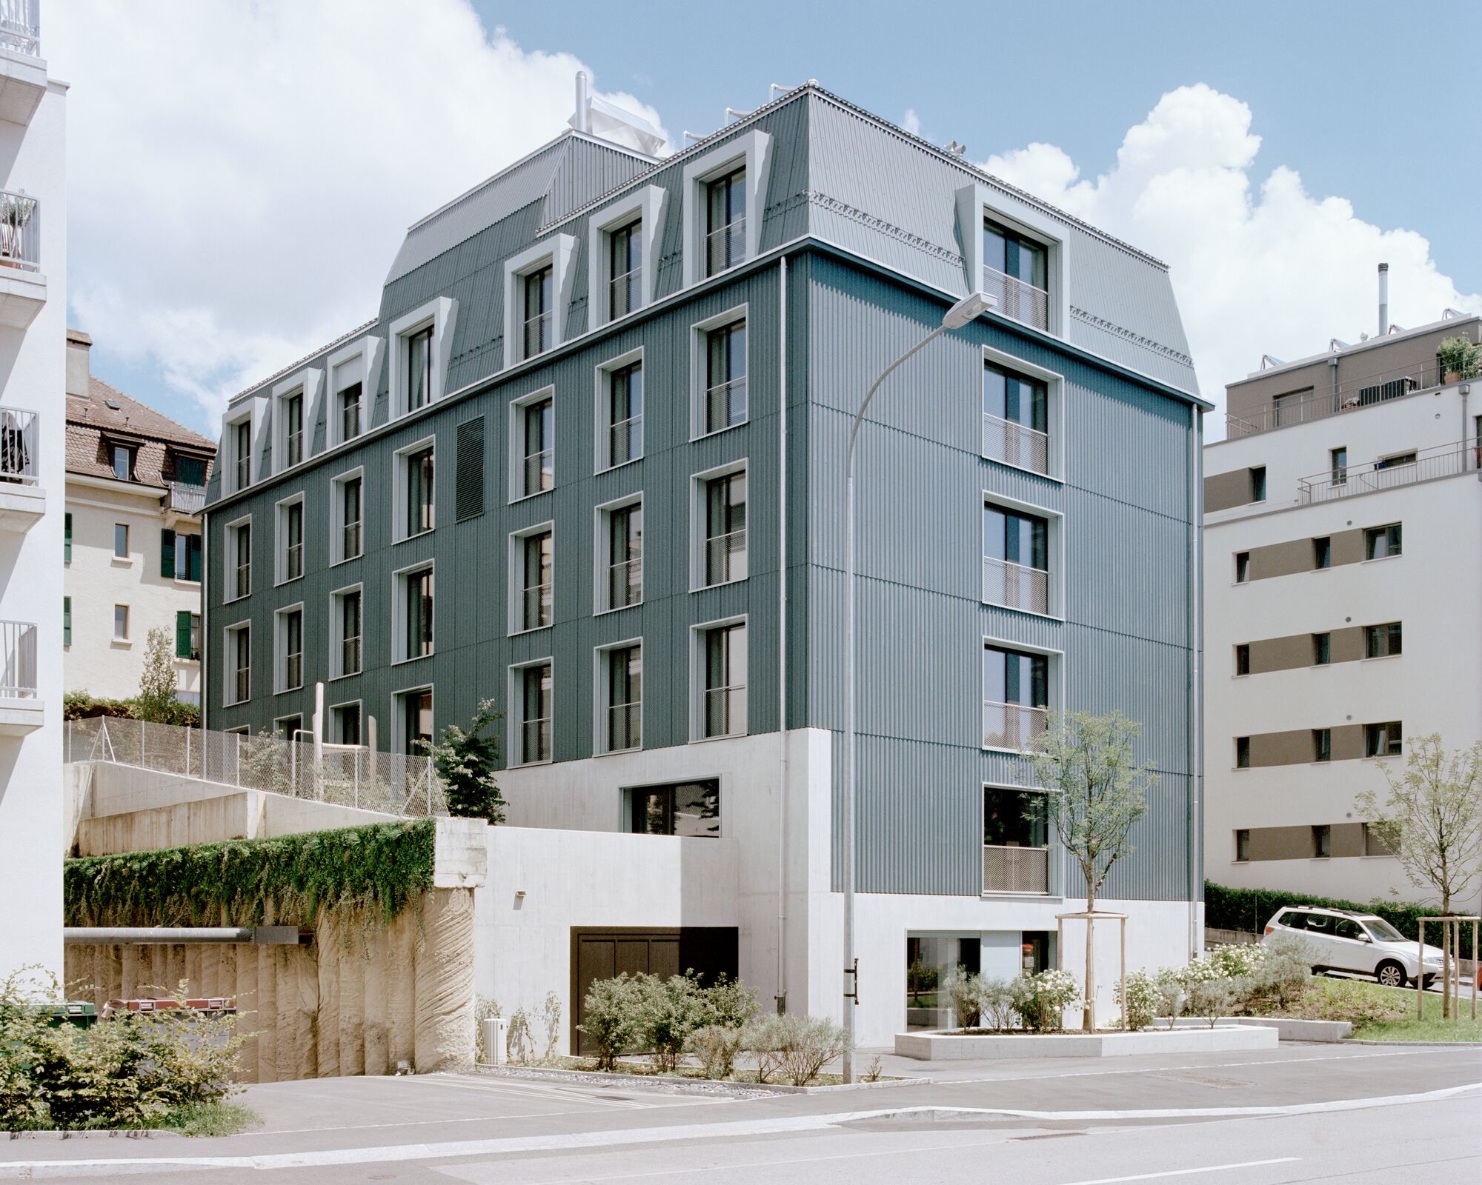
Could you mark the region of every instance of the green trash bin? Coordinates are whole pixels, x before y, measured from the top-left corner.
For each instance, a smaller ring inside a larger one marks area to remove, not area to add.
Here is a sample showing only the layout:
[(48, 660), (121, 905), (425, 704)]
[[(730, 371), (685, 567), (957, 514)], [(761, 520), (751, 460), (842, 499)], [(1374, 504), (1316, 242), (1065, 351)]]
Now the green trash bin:
[(69, 1025), (83, 1029), (89, 1029), (98, 1022), (98, 1009), (92, 1002), (78, 1001), (68, 1001), (57, 1004), (40, 1004), (28, 1006), (33, 1012), (48, 1016), (53, 1026)]

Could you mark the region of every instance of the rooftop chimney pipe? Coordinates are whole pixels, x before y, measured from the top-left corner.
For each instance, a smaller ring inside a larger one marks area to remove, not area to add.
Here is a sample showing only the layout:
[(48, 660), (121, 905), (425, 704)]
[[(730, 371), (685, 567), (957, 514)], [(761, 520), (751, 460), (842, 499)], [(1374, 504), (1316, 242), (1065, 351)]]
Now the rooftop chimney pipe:
[(1381, 262), (1378, 267), (1379, 301), (1379, 335), (1383, 336), (1387, 334), (1389, 327), (1388, 298), (1388, 274), (1389, 264)]
[(574, 125), (577, 131), (590, 134), (590, 107), (588, 93), (588, 77), (585, 71), (579, 71), (576, 76), (576, 102), (575, 121)]

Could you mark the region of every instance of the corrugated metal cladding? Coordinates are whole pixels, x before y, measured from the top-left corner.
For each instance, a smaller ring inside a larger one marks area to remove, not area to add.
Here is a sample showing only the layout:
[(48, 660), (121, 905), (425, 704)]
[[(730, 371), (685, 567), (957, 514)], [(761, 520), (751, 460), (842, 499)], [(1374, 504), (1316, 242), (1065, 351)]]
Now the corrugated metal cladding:
[[(555, 759), (590, 758), (597, 749), (600, 648), (641, 639), (647, 671), (643, 723), (646, 748), (685, 745), (692, 729), (695, 627), (744, 615), (749, 627), (750, 731), (778, 728), (778, 489), (788, 488), (788, 725), (840, 728), (843, 444), (852, 410), (878, 371), (940, 321), (944, 300), (922, 295), (922, 282), (952, 294), (965, 288), (954, 193), (964, 183), (984, 184), (1006, 211), (1033, 205), (969, 168), (809, 87), (698, 148), (703, 152), (760, 126), (773, 138), (761, 238), (764, 249), (789, 242), (788, 474), (779, 471), (779, 266), (770, 260), (682, 294), (683, 153), (635, 174), (632, 158), (569, 136), (411, 230), (382, 295), (379, 325), (440, 295), (458, 301), (447, 388), (465, 393), (388, 426), (384, 365), (369, 434), (209, 512), (207, 695), (210, 726), (268, 728), (277, 717), (311, 711), (313, 682), (328, 678), (333, 592), (363, 585), (367, 628), (364, 674), (328, 682), (327, 703), (361, 702), (393, 745), (398, 693), (433, 686), (435, 727), (468, 720), (483, 697), (509, 706), (512, 665), (550, 659), (555, 673)], [(1145, 725), (1139, 753), (1164, 775), (1135, 843), (1106, 892), (1177, 900), (1187, 892), (1189, 692), (1189, 411), (1186, 403), (1072, 347), (1087, 344), (1115, 362), (1193, 390), (1167, 274), (1157, 264), (1038, 206), (1063, 225), (1068, 258), (1069, 348), (992, 315), (933, 343), (883, 388), (860, 444), (860, 883), (868, 890), (977, 895), (981, 889), (982, 786), (1025, 783), (1023, 758), (981, 749), (982, 649), (985, 637), (1053, 652), (1054, 678), (1069, 709), (1120, 710)], [(625, 179), (668, 190), (655, 287), (662, 303), (605, 329), (589, 330), (587, 220)], [(990, 346), (1064, 375), (1064, 483), (1002, 466), (981, 457), (982, 346)], [(1061, 517), (1065, 556), (1063, 621), (982, 604), (982, 507), (985, 495), (1029, 503)], [(575, 239), (566, 343), (538, 364), (503, 370), (503, 263), (511, 255), (556, 232)], [(744, 305), (749, 319), (749, 422), (708, 438), (692, 439), (695, 322)], [(744, 460), (748, 468), (749, 579), (691, 592), (696, 473)], [(645, 380), (644, 458), (614, 470), (596, 471), (600, 367), (641, 348)], [(636, 494), (644, 505), (644, 603), (597, 613), (599, 508)], [(511, 635), (510, 601), (515, 534), (548, 522), (555, 532), (554, 625)], [(436, 529), (409, 541), (391, 541), (396, 451), (431, 436), (439, 475)], [(555, 391), (555, 489), (529, 498), (515, 497), (516, 401), (550, 386)], [(397, 572), (435, 563), (435, 655), (397, 664), (391, 652)], [(330, 480), (356, 466), (365, 469), (365, 555), (329, 567)], [(275, 501), (302, 491), (312, 532), (302, 579), (272, 587)], [(274, 612), (300, 602), (306, 614), (305, 690), (270, 691)], [(222, 629), (238, 620), (254, 624), (254, 696), (247, 705), (222, 707)], [(250, 598), (223, 605), (223, 526), (246, 513), (253, 517), (256, 582)], [(707, 774), (705, 746), (694, 747), (693, 774)]]

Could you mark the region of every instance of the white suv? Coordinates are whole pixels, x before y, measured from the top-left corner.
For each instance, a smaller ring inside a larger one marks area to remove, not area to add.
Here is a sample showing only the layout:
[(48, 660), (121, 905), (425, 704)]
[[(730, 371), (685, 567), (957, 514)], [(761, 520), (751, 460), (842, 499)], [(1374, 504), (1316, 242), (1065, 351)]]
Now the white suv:
[(1434, 946), (1424, 946), (1423, 967), (1417, 957), (1417, 944), (1401, 935), (1393, 926), (1378, 916), (1343, 910), (1306, 906), (1282, 907), (1266, 925), (1262, 942), (1267, 945), (1278, 936), (1296, 936), (1307, 942), (1314, 970), (1337, 970), (1373, 976), (1380, 984), (1400, 988), (1422, 976), (1427, 987), (1442, 971), (1443, 952)]

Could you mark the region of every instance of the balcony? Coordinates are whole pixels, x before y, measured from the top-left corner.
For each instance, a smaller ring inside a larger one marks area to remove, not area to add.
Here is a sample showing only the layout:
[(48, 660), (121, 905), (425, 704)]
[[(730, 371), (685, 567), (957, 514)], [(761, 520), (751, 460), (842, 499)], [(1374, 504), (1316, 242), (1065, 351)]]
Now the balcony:
[(1047, 291), (988, 266), (984, 266), (982, 291), (995, 299), (996, 303), (993, 311), (1042, 331), (1049, 331), (1049, 295)]
[(0, 735), (23, 736), (41, 727), (44, 722), (44, 702), (38, 697), (37, 676), (37, 624), (0, 620)]
[(992, 557), (983, 557), (983, 601), (990, 604), (1042, 614), (1049, 614), (1049, 572), (1040, 569)]
[(36, 412), (15, 408), (0, 408), (0, 530), (22, 533), (40, 521), (46, 510), (46, 495), (39, 483), (39, 418)]
[(1034, 740), (1046, 731), (1048, 713), (1046, 708), (984, 700), (983, 709), (983, 747), (1019, 751), (1032, 744)]
[(988, 459), (1043, 475), (1049, 475), (1049, 438), (1048, 434), (1019, 423), (984, 412), (982, 455)]
[(46, 67), (39, 57), (39, 0), (0, 0), (0, 119), (24, 126), (28, 125), (39, 104), (47, 86)]
[(194, 485), (173, 481), (168, 484), (166, 508), (169, 512), (177, 515), (198, 517), (203, 513), (206, 495), (206, 487), (202, 485)]
[(0, 191), (0, 325), (21, 329), (28, 327), (47, 300), (47, 280), (39, 273), (40, 213), (38, 200), (23, 193)]
[(983, 852), (983, 893), (1049, 894), (1049, 852), (1047, 848), (985, 845)]
[(1482, 449), (1461, 443), (1454, 443), (1382, 458), (1363, 466), (1350, 465), (1297, 480), (1299, 500), (1302, 504), (1320, 503), (1443, 477), (1459, 475), (1476, 469), (1482, 462)]

